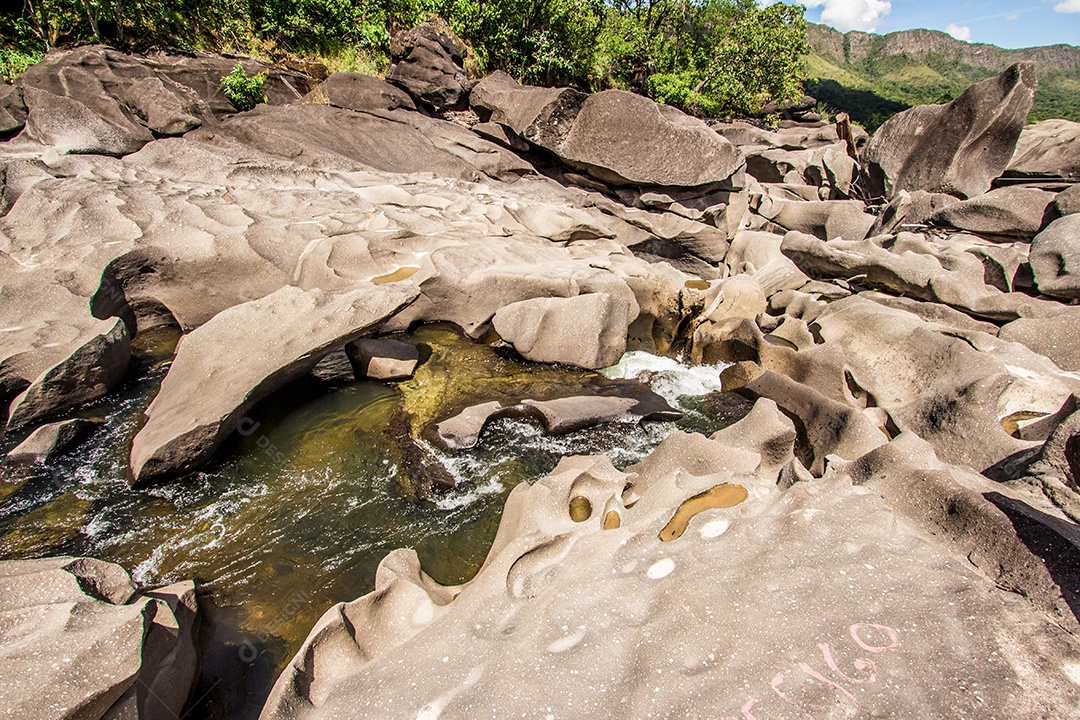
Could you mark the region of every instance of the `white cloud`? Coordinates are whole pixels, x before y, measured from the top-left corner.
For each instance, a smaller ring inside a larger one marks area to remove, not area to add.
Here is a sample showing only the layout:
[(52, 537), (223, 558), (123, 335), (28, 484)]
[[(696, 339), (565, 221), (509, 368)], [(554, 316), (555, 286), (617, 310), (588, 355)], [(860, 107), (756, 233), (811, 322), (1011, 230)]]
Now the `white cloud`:
[[(954, 23), (951, 23), (945, 28), (945, 32), (959, 40), (970, 42), (971, 38), (971, 27), (958, 25)], [(1076, 0), (1075, 1), (1080, 2), (1080, 0)]]
[(1074, 13), (1080, 13), (1080, 0), (1063, 0), (1054, 6), (1054, 10), (1059, 13), (1065, 13), (1069, 14)]
[[(805, 4), (809, 7), (823, 7), (821, 18), (822, 22), (844, 32), (851, 30), (872, 31), (876, 30), (891, 11), (891, 2), (887, 0), (807, 0)], [(1080, 3), (1080, 0), (1064, 0), (1063, 4), (1069, 3), (1074, 4)]]
[(1004, 19), (1011, 22), (1016, 21), (1020, 19), (1020, 14), (1016, 13), (1006, 15)]

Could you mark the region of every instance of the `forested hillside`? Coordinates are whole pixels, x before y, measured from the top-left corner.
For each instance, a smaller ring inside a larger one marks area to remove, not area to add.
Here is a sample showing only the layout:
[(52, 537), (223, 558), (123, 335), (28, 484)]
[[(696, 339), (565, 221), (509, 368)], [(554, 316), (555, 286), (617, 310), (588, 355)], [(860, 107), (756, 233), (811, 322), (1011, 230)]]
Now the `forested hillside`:
[(1051, 118), (1080, 119), (1080, 48), (1062, 45), (1015, 50), (1007, 50), (991, 45), (964, 42), (938, 31), (912, 30), (880, 35), (858, 32), (841, 33), (826, 26), (809, 24), (807, 35), (812, 51), (807, 59), (807, 92), (833, 108), (846, 111), (856, 120), (873, 129), (894, 113), (913, 105), (944, 102), (953, 98), (971, 84), (993, 76), (1009, 65), (1021, 61), (1034, 61), (1038, 66), (1039, 88), (1029, 122)]

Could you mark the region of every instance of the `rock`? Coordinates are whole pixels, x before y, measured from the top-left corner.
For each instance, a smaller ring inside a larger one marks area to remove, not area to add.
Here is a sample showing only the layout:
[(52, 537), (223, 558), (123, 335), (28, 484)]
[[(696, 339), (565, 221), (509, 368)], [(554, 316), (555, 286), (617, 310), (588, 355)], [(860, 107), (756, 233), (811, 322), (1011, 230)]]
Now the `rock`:
[(415, 110), (416, 105), (408, 94), (396, 87), (375, 77), (353, 72), (340, 72), (332, 74), (305, 97), (309, 102), (324, 102), (339, 108), (361, 112), (372, 112), (398, 109)]
[(702, 319), (717, 323), (733, 318), (742, 318), (753, 319), (766, 310), (767, 304), (766, 294), (759, 283), (752, 277), (744, 275), (735, 275), (716, 283), (706, 292), (704, 300), (704, 309), (700, 315)]
[(1059, 193), (1055, 198), (1055, 205), (1059, 215), (1063, 216), (1073, 214), (1080, 213), (1080, 185), (1074, 185), (1066, 190)]
[(1051, 209), (1055, 199), (1054, 194), (1033, 188), (1017, 187), (1007, 187), (998, 189), (965, 201), (949, 204), (930, 216), (930, 220), (937, 225), (944, 225), (990, 237), (1000, 236), (1026, 238), (1032, 238), (1049, 222)]
[(459, 450), (475, 447), (479, 441), (479, 437), (486, 423), (505, 407), (500, 401), (490, 401), (465, 408), (459, 413), (436, 424), (435, 429), (436, 435), (443, 447), (448, 450)]
[(736, 364), (722, 371), (721, 378), (724, 391), (736, 391), (753, 399), (766, 398), (773, 401), (790, 417), (798, 418), (798, 428), (805, 442), (802, 448), (798, 448), (800, 459), (816, 477), (824, 474), (826, 457), (832, 454), (852, 461), (888, 441), (886, 434), (864, 413), (828, 398), (811, 388), (780, 374), (744, 362)]
[(23, 101), (21, 90), (7, 83), (0, 81), (0, 136), (13, 135), (23, 128), (27, 115), (27, 109)]
[(861, 156), (861, 163), (868, 171), (861, 189), (871, 197), (894, 197), (900, 190), (940, 192), (966, 198), (984, 194), (1008, 166), (1028, 113), (1032, 107), (1036, 85), (1035, 66), (1031, 62), (1012, 65), (998, 76), (972, 86), (950, 103), (915, 107), (894, 116), (877, 130)]
[(1064, 370), (1080, 373), (1080, 315), (1075, 310), (1054, 317), (1046, 318), (1020, 318), (1003, 326), (998, 334), (1002, 340), (1021, 343), (1035, 352), (1048, 358)]
[(1050, 119), (1024, 127), (1005, 175), (1033, 179), (1043, 178), (1052, 179), (1080, 180), (1080, 150), (1076, 147), (1080, 137), (1080, 123), (1061, 119)]
[(0, 562), (0, 613), (5, 619), (5, 633), (0, 642), (0, 702), (15, 717), (49, 719), (102, 718), (151, 719), (180, 716), (195, 680), (197, 613), (194, 586), (191, 581), (137, 595), (126, 572), (117, 565), (87, 558), (53, 558)]
[[(661, 716), (675, 708), (686, 717), (781, 717), (797, 708), (842, 707), (843, 713), (903, 717), (935, 716), (971, 701), (967, 688), (977, 683), (981, 697), (1012, 717), (1034, 718), (1072, 701), (1074, 686), (1060, 667), (1077, 643), (1054, 623), (1075, 626), (1052, 575), (1003, 512), (973, 489), (991, 492), (993, 485), (939, 464), (932, 480), (921, 479), (882, 447), (850, 476), (841, 471), (811, 483), (797, 482), (783, 492), (777, 485), (791, 452), (792, 424), (765, 402), (743, 422), (710, 438), (677, 433), (669, 437), (644, 461), (619, 473), (605, 457), (568, 457), (546, 478), (511, 492), (488, 558), (475, 578), (462, 586), (440, 586), (424, 573), (413, 550), (393, 551), (380, 564), (373, 593), (328, 610), (280, 677), (263, 711), (262, 720), (315, 720), (343, 715), (397, 719), (437, 713), (442, 720), (550, 712), (568, 718), (593, 718), (617, 705), (630, 717)], [(1050, 656), (1036, 694), (1011, 691), (1032, 664)], [(904, 693), (893, 688), (904, 677), (935, 693)], [(793, 578), (791, 568), (813, 566), (821, 576)], [(941, 497), (940, 506), (921, 507), (915, 498)], [(1010, 497), (1017, 511), (1035, 514), (1037, 509)], [(1072, 558), (1059, 534), (1054, 545), (1061, 557)], [(642, 676), (663, 678), (642, 687)], [(740, 608), (734, 617), (716, 608)]]
[(830, 303), (815, 320), (821, 340), (844, 354), (847, 383), (864, 396), (867, 405), (885, 409), (895, 426), (890, 434), (910, 430), (932, 445), (941, 460), (986, 472), (1012, 457), (1031, 452), (1037, 445), (1012, 437), (1005, 428), (1010, 418), (1046, 415), (1055, 412), (1072, 393), (1077, 378), (1021, 345), (1005, 341), (985, 333), (922, 320), (916, 314), (883, 305), (858, 295)]
[(531, 143), (553, 153), (570, 166), (604, 182), (616, 185), (687, 187), (711, 185), (740, 186), (737, 174), (743, 165), (742, 155), (734, 146), (714, 133), (703, 123), (670, 106), (662, 105), (642, 96), (619, 90), (610, 90), (590, 95), (563, 88), (542, 89), (522, 87), (505, 74), (495, 74), (479, 83), (473, 91), (473, 106), (483, 119), (500, 124)]
[(670, 106), (662, 105), (636, 94), (618, 90), (608, 90), (587, 97), (576, 114), (567, 112), (534, 122), (526, 132), (526, 139), (553, 152), (566, 162), (606, 182), (614, 184), (652, 185), (684, 187), (727, 183), (740, 184), (733, 178), (743, 165), (742, 155), (734, 146), (721, 139), (700, 121)]
[(417, 288), (407, 285), (372, 286), (334, 295), (321, 291), (287, 286), (263, 298), (225, 310), (181, 340), (174, 360), (157, 396), (146, 411), (147, 422), (136, 435), (131, 450), (131, 467), (136, 480), (183, 473), (203, 464), (231, 431), (244, 431), (243, 414), (265, 396), (308, 372), (322, 357), (368, 331), (416, 298)]
[(413, 344), (387, 338), (363, 338), (346, 344), (345, 350), (353, 366), (355, 377), (382, 380), (397, 380), (412, 377), (416, 367), (420, 361), (420, 350)]
[(926, 225), (933, 215), (940, 210), (959, 201), (954, 196), (941, 193), (932, 193), (921, 190), (910, 192), (901, 189), (882, 211), (868, 233), (870, 237), (912, 229)]
[(439, 111), (460, 109), (466, 106), (468, 98), (468, 81), (463, 68), (463, 62), (467, 49), (463, 41), (441, 20), (428, 20), (409, 30), (397, 33), (391, 42), (390, 55), (393, 63), (386, 75), (387, 82), (401, 87), (418, 101)]
[(826, 242), (804, 233), (790, 232), (785, 237), (781, 249), (806, 275), (847, 279), (865, 275), (866, 284), (926, 301), (943, 303), (978, 317), (1008, 322), (1019, 317), (1053, 316), (1064, 311), (1059, 304), (1034, 298), (1019, 292), (1007, 292), (985, 283), (986, 269), (981, 259), (962, 249), (934, 243), (925, 237), (903, 232), (896, 236), (882, 236), (854, 242), (839, 239)]
[(97, 154), (120, 156), (135, 152), (154, 138), (148, 130), (130, 121), (117, 111), (114, 118), (106, 119), (90, 110), (87, 106), (75, 99), (58, 95), (33, 87), (25, 87), (22, 92), (28, 108), (26, 135), (30, 138), (44, 145), (52, 146), (65, 153)]
[(510, 180), (535, 172), (532, 167), (512, 152), (477, 136), (465, 128), (402, 109), (382, 111), (377, 114), (353, 112), (328, 105), (307, 103), (281, 107), (260, 105), (209, 129), (202, 128), (187, 134), (189, 139), (238, 150), (255, 148), (270, 155), (320, 168), (351, 171), (372, 169), (394, 173), (430, 172), (443, 177), (475, 181), (488, 177)]
[[(798, 150), (823, 147), (836, 143), (839, 138), (836, 126), (816, 123), (787, 125), (774, 129), (767, 129), (745, 121), (710, 120), (709, 123), (711, 128), (737, 146), (761, 146), (792, 150)], [(865, 130), (858, 126), (852, 126), (854, 140), (858, 147), (864, 146), (869, 138)]]
[[(16, 427), (58, 414), (76, 405), (100, 398), (120, 383), (126, 371), (130, 357), (130, 339), (127, 327), (121, 318), (96, 322), (88, 330), (89, 338), (77, 340), (70, 355), (58, 357), (53, 365), (44, 369), (12, 402), (9, 409), (8, 426)], [(21, 357), (9, 364), (15, 373), (19, 373)], [(4, 374), (10, 369), (6, 364), (3, 368)]]
[(1080, 218), (1079, 214), (1071, 214), (1054, 221), (1033, 239), (1029, 258), (1036, 286), (1043, 294), (1065, 299), (1080, 298)]
[(864, 212), (864, 205), (858, 201), (823, 201), (815, 202), (775, 200), (768, 196), (751, 196), (751, 208), (761, 216), (784, 228), (814, 235), (824, 240), (840, 239), (849, 240), (862, 240), (875, 222), (874, 216)]
[[(237, 60), (207, 53), (170, 54), (162, 51), (145, 55), (125, 54), (100, 45), (85, 45), (69, 50), (53, 50), (16, 80), (29, 110), (26, 135), (35, 141), (55, 147), (59, 152), (122, 155), (134, 152), (158, 135), (177, 135), (236, 112), (221, 90), (221, 78), (232, 70)], [(305, 75), (273, 68), (249, 60), (242, 63), (250, 76), (267, 69), (264, 92), (270, 104), (282, 104), (299, 100), (312, 83)]]
[(75, 418), (59, 422), (47, 424), (37, 429), (21, 443), (8, 453), (6, 460), (7, 464), (44, 462), (61, 453), (97, 425), (95, 421), (79, 418)]
[(568, 298), (537, 298), (516, 302), (500, 308), (492, 319), (492, 324), (502, 339), (512, 344), (523, 357), (537, 362), (564, 363), (592, 369), (611, 366), (618, 362), (625, 350), (627, 328), (638, 315), (637, 303), (630, 305), (620, 298), (602, 293), (590, 293)]

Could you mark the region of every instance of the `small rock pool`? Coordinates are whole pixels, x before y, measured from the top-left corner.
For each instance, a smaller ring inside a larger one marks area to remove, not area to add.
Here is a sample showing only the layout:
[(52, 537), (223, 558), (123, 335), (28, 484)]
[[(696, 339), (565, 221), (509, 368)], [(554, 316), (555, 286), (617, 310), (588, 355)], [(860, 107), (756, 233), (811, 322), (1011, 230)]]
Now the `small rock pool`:
[[(200, 639), (204, 658), (188, 718), (256, 718), (273, 681), (317, 620), (333, 603), (355, 599), (371, 590), (378, 561), (394, 548), (414, 547), (426, 572), (444, 585), (469, 580), (480, 567), (496, 531), (504, 499), (514, 485), (543, 477), (565, 455), (606, 453), (620, 469), (639, 460), (675, 429), (711, 433), (737, 420), (749, 410), (749, 402), (719, 389), (719, 366), (688, 367), (670, 359), (633, 351), (602, 374), (608, 378), (639, 378), (685, 414), (676, 422), (612, 423), (550, 438), (530, 422), (506, 418), (491, 422), (476, 448), (451, 454), (409, 441), (410, 421), (425, 412), (434, 417), (451, 404), (518, 395), (532, 388), (594, 387), (607, 381), (598, 374), (522, 363), (491, 346), (470, 341), (446, 325), (422, 326), (403, 338), (430, 351), (429, 368), (401, 385), (341, 380), (331, 357), (318, 375), (294, 384), (257, 406), (209, 467), (181, 478), (131, 489), (127, 459), (132, 437), (167, 368), (179, 333), (171, 328), (148, 331), (135, 339), (133, 364), (122, 390), (72, 415), (99, 419), (103, 423), (74, 449), (42, 466), (0, 469), (0, 559), (12, 559), (64, 554), (92, 556), (123, 565), (140, 585), (157, 585), (192, 577), (197, 582), (204, 616)], [(459, 486), (421, 501), (407, 491), (416, 453)], [(4, 455), (28, 434), (15, 431), (0, 440)]]

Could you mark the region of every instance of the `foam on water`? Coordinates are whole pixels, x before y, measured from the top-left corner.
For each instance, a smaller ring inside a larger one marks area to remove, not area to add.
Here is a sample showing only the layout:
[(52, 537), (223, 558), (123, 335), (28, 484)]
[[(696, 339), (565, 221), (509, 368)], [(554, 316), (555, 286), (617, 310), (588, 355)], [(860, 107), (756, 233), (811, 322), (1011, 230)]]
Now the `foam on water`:
[(665, 398), (672, 406), (678, 406), (680, 398), (699, 396), (721, 391), (720, 374), (729, 364), (723, 363), (708, 365), (691, 366), (670, 358), (655, 355), (642, 351), (628, 351), (618, 363), (599, 372), (610, 379), (637, 379), (648, 383), (653, 391)]

